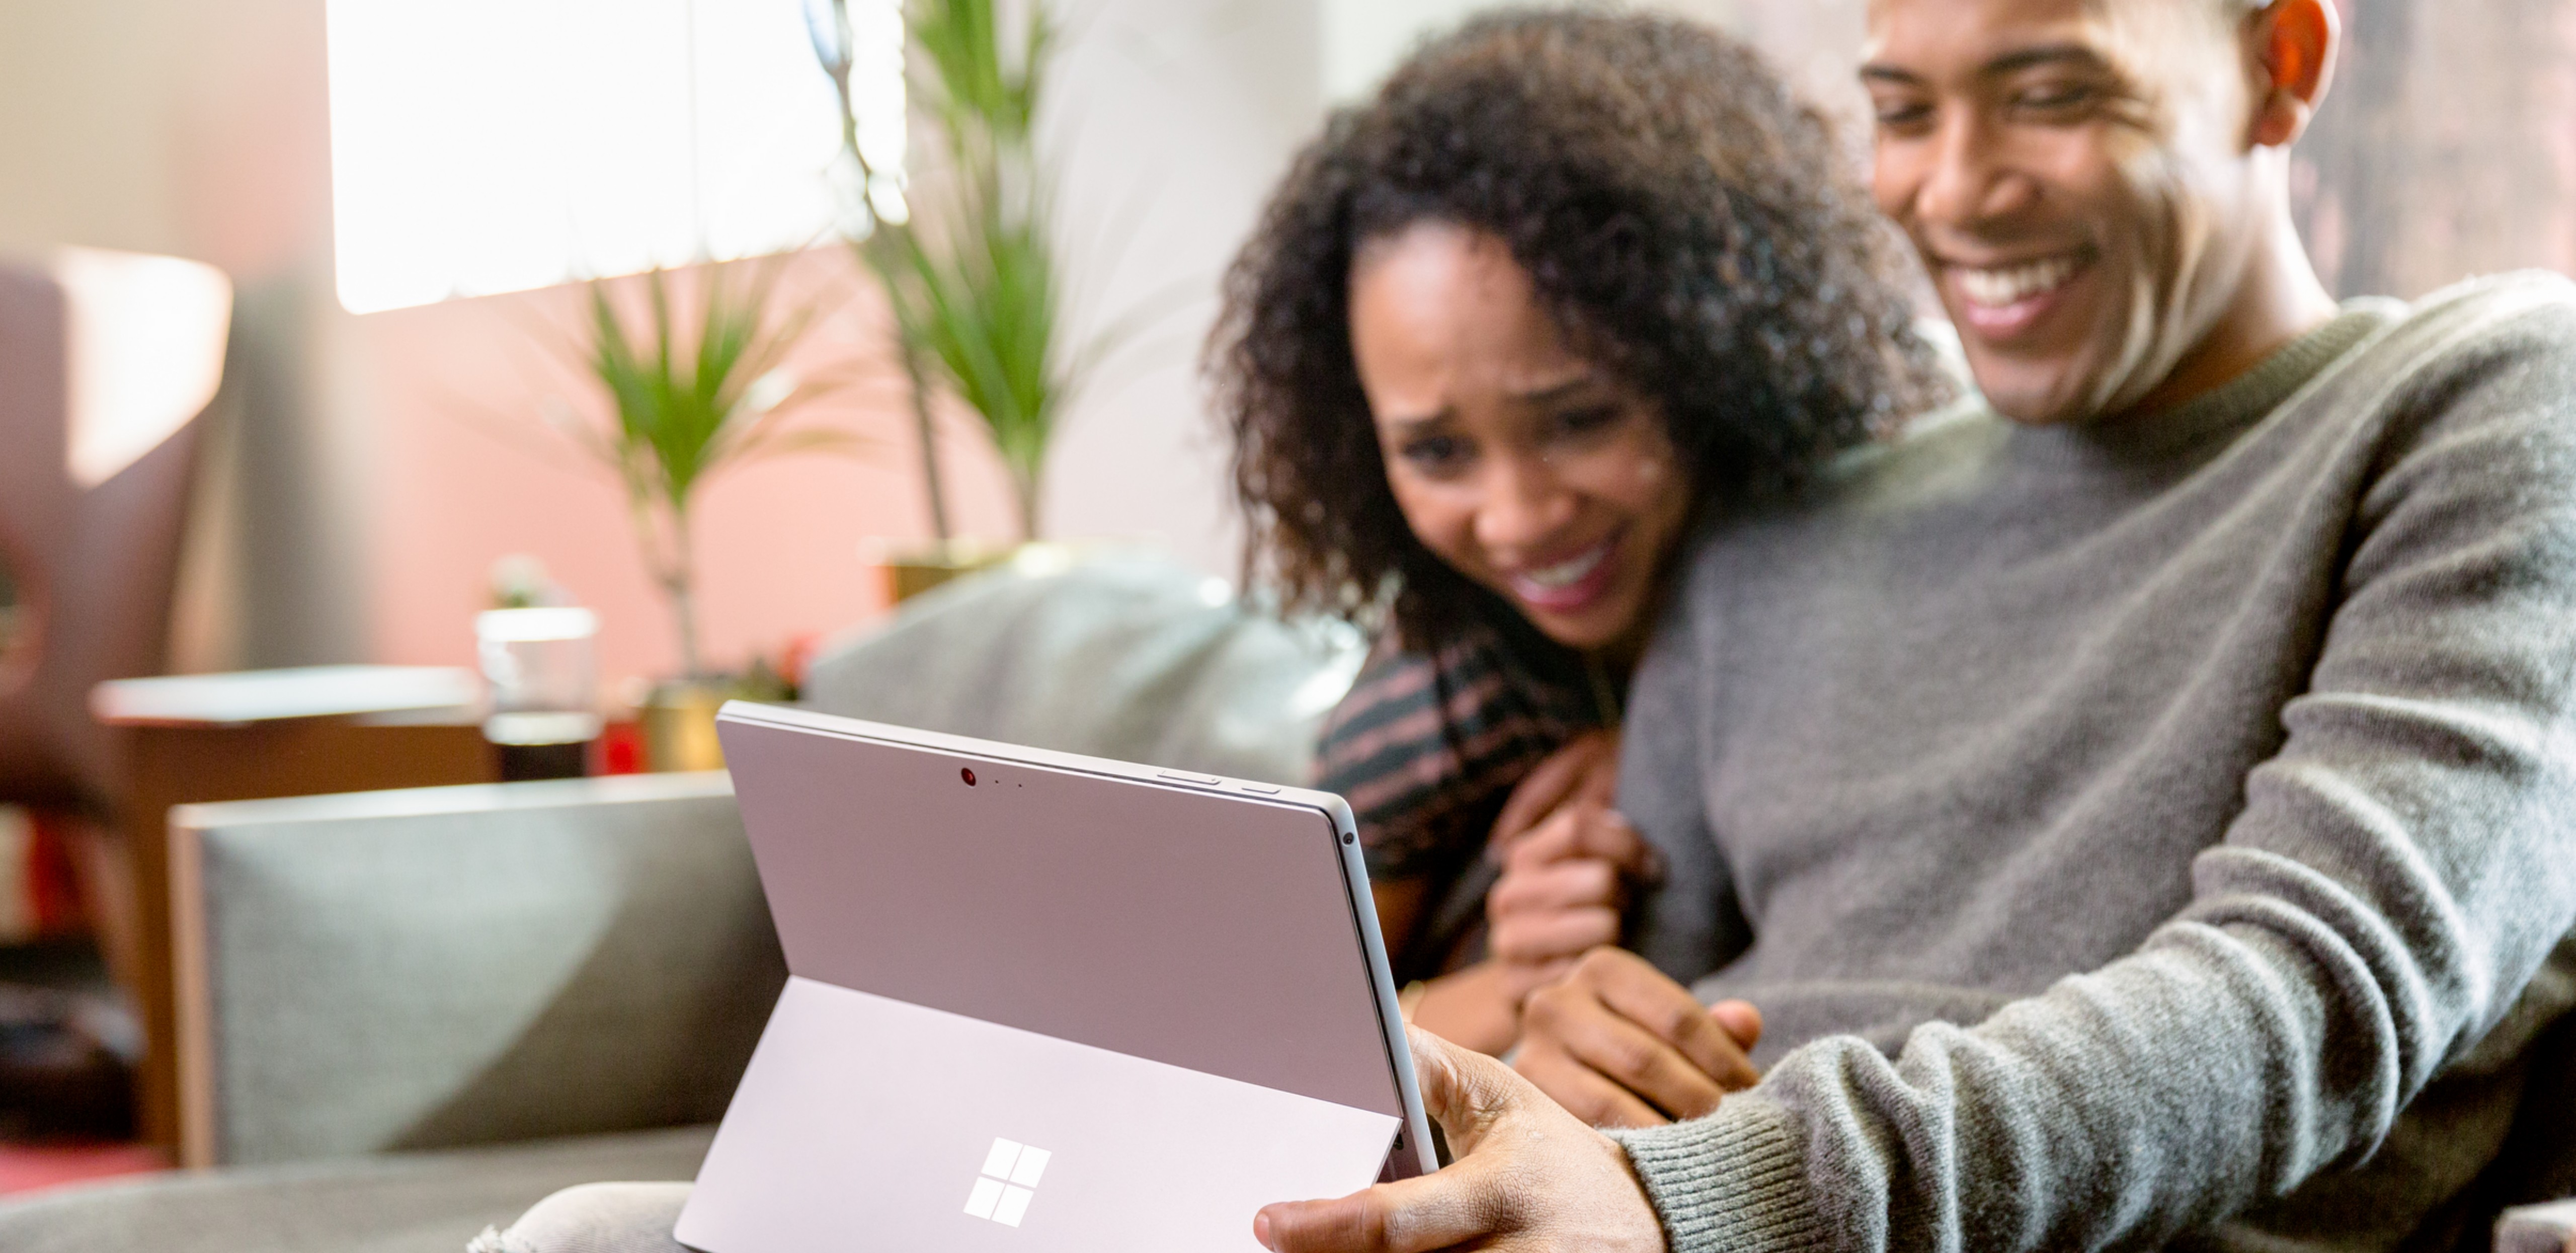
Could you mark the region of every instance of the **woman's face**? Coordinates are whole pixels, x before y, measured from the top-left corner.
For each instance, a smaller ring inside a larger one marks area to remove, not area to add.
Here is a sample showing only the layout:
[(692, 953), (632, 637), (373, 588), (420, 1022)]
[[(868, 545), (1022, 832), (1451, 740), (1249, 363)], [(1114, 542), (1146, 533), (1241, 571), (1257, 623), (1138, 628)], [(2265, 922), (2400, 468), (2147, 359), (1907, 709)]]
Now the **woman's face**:
[(1644, 637), (1658, 567), (1687, 520), (1690, 487), (1654, 403), (1572, 352), (1503, 242), (1489, 233), (1428, 221), (1363, 246), (1350, 276), (1350, 320), (1354, 354), (1395, 498), (1415, 535), (1430, 550), (1472, 580), (1502, 594), (1551, 639), (1581, 650), (1631, 647)]

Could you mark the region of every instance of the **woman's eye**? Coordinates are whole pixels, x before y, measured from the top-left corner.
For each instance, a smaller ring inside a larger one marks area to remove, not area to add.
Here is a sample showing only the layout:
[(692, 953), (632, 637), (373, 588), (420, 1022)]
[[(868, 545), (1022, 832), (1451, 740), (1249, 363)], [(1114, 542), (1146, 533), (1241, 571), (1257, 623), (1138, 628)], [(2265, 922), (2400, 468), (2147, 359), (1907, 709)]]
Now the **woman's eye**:
[(1567, 411), (1557, 416), (1554, 425), (1557, 435), (1569, 437), (1578, 437), (1599, 432), (1615, 425), (1625, 416), (1622, 409), (1612, 404)]
[(1401, 446), (1398, 453), (1419, 471), (1435, 474), (1455, 471), (1465, 465), (1472, 451), (1466, 441), (1453, 436), (1426, 436), (1406, 441)]

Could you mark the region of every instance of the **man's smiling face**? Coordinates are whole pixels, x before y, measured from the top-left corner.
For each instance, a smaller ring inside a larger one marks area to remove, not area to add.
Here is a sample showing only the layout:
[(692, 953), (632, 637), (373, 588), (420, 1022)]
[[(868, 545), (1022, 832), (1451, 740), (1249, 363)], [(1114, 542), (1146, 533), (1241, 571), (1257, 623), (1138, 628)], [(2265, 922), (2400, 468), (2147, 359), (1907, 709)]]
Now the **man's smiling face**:
[(1998, 412), (2029, 424), (2076, 420), (2127, 409), (2147, 399), (2221, 321), (2266, 227), (2248, 132), (2255, 76), (2242, 35), (2242, 8), (2222, 0), (1875, 0), (1863, 76), (1877, 116), (1872, 185), (1881, 208), (1914, 242), (1960, 335), (1978, 384)]

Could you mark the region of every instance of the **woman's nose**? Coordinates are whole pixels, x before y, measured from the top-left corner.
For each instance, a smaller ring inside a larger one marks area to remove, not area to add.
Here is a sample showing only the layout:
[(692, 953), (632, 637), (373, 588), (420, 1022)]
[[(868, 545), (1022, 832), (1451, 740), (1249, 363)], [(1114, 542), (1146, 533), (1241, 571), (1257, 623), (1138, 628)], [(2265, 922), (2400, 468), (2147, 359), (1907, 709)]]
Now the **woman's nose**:
[(1477, 542), (1491, 553), (1509, 554), (1545, 543), (1573, 517), (1575, 498), (1544, 459), (1534, 456), (1494, 458), (1474, 520)]

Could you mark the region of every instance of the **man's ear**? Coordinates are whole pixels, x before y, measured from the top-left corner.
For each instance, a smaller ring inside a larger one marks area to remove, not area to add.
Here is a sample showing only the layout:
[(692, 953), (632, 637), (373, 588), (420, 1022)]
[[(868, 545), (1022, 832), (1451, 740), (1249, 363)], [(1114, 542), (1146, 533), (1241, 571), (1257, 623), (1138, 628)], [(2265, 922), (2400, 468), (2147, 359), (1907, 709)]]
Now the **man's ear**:
[(2332, 0), (2276, 0), (2247, 20), (2255, 93), (2250, 139), (2257, 145), (2280, 147), (2294, 143), (2303, 133), (2327, 93), (2341, 44), (2340, 16)]

